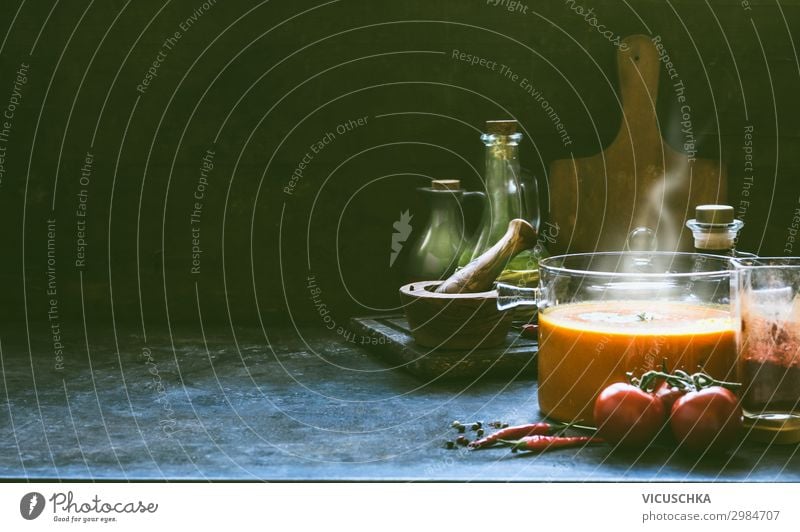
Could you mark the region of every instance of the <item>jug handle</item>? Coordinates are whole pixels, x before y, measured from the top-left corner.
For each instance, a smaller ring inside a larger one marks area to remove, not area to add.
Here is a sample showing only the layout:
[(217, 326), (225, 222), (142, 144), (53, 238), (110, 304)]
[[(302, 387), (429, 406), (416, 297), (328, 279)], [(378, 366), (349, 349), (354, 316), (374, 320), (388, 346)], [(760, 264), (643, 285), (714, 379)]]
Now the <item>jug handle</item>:
[[(485, 193), (481, 191), (464, 191), (461, 195), (462, 201), (473, 201), (477, 199), (480, 200), (481, 208), (476, 217), (478, 221), (482, 218), (483, 211), (486, 207), (487, 202), (487, 198)], [(480, 222), (475, 227), (475, 228), (469, 236), (471, 239), (480, 228)], [(465, 217), (465, 227), (467, 226)]]
[[(526, 171), (521, 170), (521, 175), (528, 173), (533, 182), (531, 191), (529, 184), (525, 181), (520, 181), (519, 184), (522, 195), (523, 211), (524, 217), (538, 232), (541, 224), (541, 214), (538, 202), (538, 185), (535, 176)], [(536, 192), (535, 197), (532, 197), (533, 192)]]

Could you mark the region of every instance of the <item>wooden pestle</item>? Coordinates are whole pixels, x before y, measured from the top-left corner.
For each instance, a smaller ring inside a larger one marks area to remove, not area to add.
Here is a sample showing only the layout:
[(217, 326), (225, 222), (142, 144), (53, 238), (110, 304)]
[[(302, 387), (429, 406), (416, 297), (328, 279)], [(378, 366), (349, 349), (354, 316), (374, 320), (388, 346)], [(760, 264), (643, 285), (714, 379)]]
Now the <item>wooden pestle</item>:
[(488, 291), (509, 260), (523, 250), (531, 248), (536, 244), (537, 234), (535, 229), (527, 222), (521, 219), (515, 219), (510, 221), (508, 228), (504, 236), (489, 249), (446, 280), (434, 291), (438, 293), (472, 293)]

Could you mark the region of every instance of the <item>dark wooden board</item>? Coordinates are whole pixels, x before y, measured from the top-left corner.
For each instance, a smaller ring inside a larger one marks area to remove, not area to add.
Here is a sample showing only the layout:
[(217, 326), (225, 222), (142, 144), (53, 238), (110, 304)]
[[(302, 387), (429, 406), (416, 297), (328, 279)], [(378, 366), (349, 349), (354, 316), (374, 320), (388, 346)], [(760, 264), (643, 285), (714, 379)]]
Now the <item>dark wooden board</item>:
[(465, 350), (447, 350), (426, 348), (417, 344), (414, 340), (405, 317), (400, 315), (353, 318), (351, 323), (354, 330), (371, 340), (363, 340), (361, 344), (387, 363), (403, 368), (418, 377), (426, 379), (460, 380), (473, 379), (484, 376), (503, 377), (511, 377), (520, 375), (536, 376), (536, 355), (538, 351), (538, 343), (531, 339), (520, 337), (520, 329), (513, 326), (508, 334), (504, 345), (492, 348)]

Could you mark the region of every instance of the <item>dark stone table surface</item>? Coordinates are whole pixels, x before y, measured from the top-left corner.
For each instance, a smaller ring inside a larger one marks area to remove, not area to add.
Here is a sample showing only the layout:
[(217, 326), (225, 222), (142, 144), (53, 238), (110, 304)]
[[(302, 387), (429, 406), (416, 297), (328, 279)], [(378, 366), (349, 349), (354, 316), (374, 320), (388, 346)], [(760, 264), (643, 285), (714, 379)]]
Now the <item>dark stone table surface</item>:
[(128, 331), (90, 333), (88, 342), (67, 346), (63, 370), (56, 370), (48, 338), (31, 338), (31, 345), (3, 343), (0, 393), (0, 477), (8, 479), (227, 480), (445, 480), (474, 481), (800, 481), (800, 447), (745, 443), (733, 455), (701, 460), (674, 453), (667, 445), (656, 445), (642, 453), (620, 452), (604, 446), (566, 450), (535, 456), (513, 455), (502, 449), (473, 452), (443, 449), (443, 442), (452, 437), (451, 420), (503, 420), (513, 423), (539, 420), (535, 380), (504, 378), (455, 383), (421, 381), (398, 368), (390, 368), (357, 344), (323, 330), (270, 329), (205, 330), (205, 338), (196, 330), (147, 337)]

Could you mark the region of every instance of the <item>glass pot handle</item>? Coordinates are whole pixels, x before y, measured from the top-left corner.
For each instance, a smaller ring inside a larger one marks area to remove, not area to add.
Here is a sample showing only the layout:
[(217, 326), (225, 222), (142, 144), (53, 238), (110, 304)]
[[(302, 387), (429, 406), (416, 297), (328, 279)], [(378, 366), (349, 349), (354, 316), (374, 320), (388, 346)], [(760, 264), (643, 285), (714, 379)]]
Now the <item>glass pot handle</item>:
[(496, 289), (498, 293), (497, 308), (502, 311), (520, 307), (529, 307), (536, 308), (541, 298), (540, 288), (535, 288), (521, 287), (504, 283), (496, 283)]

